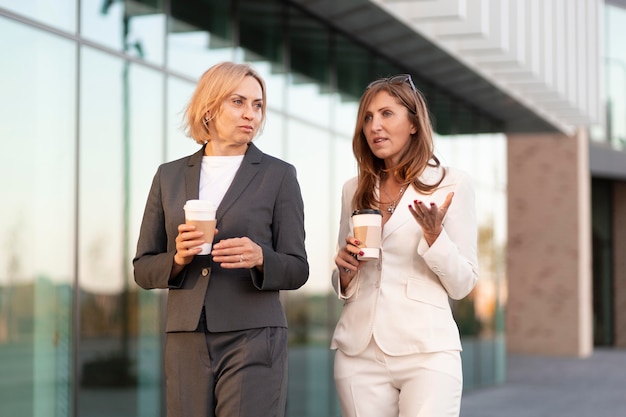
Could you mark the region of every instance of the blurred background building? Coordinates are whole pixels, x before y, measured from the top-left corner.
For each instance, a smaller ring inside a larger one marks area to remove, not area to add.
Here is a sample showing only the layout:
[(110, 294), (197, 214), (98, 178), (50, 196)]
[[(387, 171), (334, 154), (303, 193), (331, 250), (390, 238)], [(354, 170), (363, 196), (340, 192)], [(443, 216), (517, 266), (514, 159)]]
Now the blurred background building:
[(337, 417), (329, 342), (341, 306), (330, 286), (343, 181), (356, 174), (351, 142), (359, 96), (373, 78), (409, 72), (426, 97), (435, 119), (437, 153), (443, 162), (468, 171), (475, 181), (479, 218), (480, 283), (468, 298), (452, 303), (463, 339), (465, 390), (471, 390), (504, 382), (507, 352), (585, 357), (597, 346), (626, 348), (626, 47), (626, 0), (565, 0), (0, 0), (0, 189), (3, 195), (0, 210), (0, 416), (152, 417), (165, 415), (161, 357), (165, 292), (140, 290), (133, 282), (131, 264), (148, 189), (157, 165), (196, 151), (197, 145), (180, 130), (182, 113), (199, 76), (211, 65), (226, 60), (252, 63), (266, 80), (268, 89), (268, 122), (257, 146), (296, 165), (305, 202), (310, 281), (300, 290), (282, 294), (290, 325), (290, 378), (288, 412), (289, 417)]

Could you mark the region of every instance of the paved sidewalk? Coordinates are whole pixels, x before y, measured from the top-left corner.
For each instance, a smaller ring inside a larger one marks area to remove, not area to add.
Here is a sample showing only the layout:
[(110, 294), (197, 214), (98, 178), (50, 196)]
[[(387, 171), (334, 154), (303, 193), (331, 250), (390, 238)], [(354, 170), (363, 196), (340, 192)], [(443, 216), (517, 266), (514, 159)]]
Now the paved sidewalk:
[(507, 382), (497, 387), (472, 390), (464, 394), (461, 407), (461, 417), (626, 417), (626, 350), (596, 348), (592, 356), (584, 359), (512, 355), (507, 356)]

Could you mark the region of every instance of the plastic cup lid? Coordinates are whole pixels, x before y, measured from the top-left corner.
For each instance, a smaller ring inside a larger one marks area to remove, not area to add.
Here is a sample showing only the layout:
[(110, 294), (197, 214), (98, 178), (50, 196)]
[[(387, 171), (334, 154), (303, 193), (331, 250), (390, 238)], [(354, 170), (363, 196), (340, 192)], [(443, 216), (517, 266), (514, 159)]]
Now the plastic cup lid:
[(184, 210), (207, 211), (215, 211), (216, 209), (215, 205), (211, 201), (205, 200), (187, 200), (184, 206)]
[(369, 214), (382, 215), (381, 211), (377, 209), (357, 209), (352, 212), (352, 216), (356, 215)]

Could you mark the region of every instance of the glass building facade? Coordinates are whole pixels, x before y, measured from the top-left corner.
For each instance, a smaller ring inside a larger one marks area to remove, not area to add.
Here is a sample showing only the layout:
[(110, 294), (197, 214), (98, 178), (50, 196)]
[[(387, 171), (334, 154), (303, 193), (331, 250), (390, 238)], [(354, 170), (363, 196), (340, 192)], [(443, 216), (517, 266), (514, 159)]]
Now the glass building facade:
[[(330, 285), (339, 219), (341, 185), (357, 173), (351, 145), (358, 100), (365, 86), (374, 78), (409, 71), (287, 1), (219, 0), (152, 0), (130, 1), (102, 0), (0, 0), (0, 56), (3, 62), (0, 83), (0, 187), (3, 203), (0, 207), (0, 232), (3, 248), (0, 257), (0, 416), (152, 417), (165, 415), (162, 370), (164, 291), (144, 291), (134, 284), (131, 264), (148, 190), (157, 165), (197, 151), (197, 144), (181, 132), (182, 113), (199, 76), (213, 64), (226, 60), (251, 63), (265, 79), (268, 93), (267, 125), (256, 143), (263, 151), (296, 165), (305, 204), (306, 242), (312, 274), (304, 288), (281, 295), (289, 320), (290, 344), (288, 417), (326, 417), (339, 415), (332, 375), (333, 352), (328, 347), (341, 305)], [(443, 163), (464, 169), (474, 178), (478, 202), (480, 281), (469, 297), (452, 305), (462, 335), (465, 390), (503, 382), (505, 363), (503, 313), (506, 303), (504, 256), (506, 237), (506, 142), (497, 121), (455, 100), (414, 74), (415, 84), (424, 91), (435, 120), (437, 153)]]
[(604, 34), (605, 38), (603, 54), (605, 71), (604, 76), (605, 83), (604, 87), (605, 91), (606, 131), (603, 139), (608, 141), (615, 149), (626, 150), (626, 51), (623, 47), (622, 39), (626, 36), (626, 2), (615, 1), (612, 5), (610, 0), (604, 10)]
[[(605, 347), (623, 347), (625, 338), (618, 333), (624, 333), (624, 326), (619, 324), (624, 321), (624, 310), (619, 308), (621, 298), (617, 295), (623, 287), (623, 272), (616, 267), (622, 256), (623, 248), (620, 244), (620, 220), (625, 213), (616, 208), (626, 181), (624, 175), (612, 175), (605, 172), (597, 172), (592, 177), (592, 226), (593, 280), (594, 345)], [(626, 2), (619, 0), (607, 0), (604, 9), (604, 40), (602, 54), (604, 71), (603, 100), (606, 118), (604, 128), (594, 139), (605, 147), (617, 151), (626, 152), (626, 51), (623, 47), (623, 40), (626, 36)]]

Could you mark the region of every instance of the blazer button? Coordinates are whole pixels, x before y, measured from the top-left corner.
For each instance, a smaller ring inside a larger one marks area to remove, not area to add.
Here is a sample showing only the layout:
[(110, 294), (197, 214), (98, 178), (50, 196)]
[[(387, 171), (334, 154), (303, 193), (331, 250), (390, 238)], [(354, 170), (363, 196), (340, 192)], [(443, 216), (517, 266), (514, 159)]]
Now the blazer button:
[(201, 272), (202, 276), (206, 277), (209, 273), (209, 269), (207, 268), (203, 268)]

